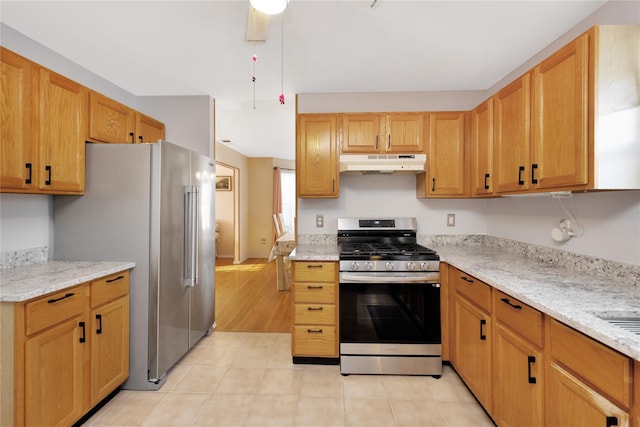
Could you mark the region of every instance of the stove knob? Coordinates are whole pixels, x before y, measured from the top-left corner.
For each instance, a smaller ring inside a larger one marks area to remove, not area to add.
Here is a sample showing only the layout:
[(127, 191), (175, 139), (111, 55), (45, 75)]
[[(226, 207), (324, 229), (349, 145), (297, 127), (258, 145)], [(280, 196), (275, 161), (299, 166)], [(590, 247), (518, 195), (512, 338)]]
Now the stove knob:
[(365, 264), (365, 268), (367, 271), (371, 271), (373, 268), (373, 263), (371, 262), (366, 262)]
[(407, 262), (406, 266), (406, 270), (410, 271), (414, 271), (416, 268), (414, 262)]
[(359, 263), (356, 262), (352, 262), (351, 266), (351, 270), (359, 270)]
[(424, 271), (429, 271), (429, 263), (425, 262), (421, 262), (420, 267), (421, 270)]
[(394, 266), (392, 262), (386, 262), (385, 266), (385, 270), (389, 271), (392, 270), (393, 270)]

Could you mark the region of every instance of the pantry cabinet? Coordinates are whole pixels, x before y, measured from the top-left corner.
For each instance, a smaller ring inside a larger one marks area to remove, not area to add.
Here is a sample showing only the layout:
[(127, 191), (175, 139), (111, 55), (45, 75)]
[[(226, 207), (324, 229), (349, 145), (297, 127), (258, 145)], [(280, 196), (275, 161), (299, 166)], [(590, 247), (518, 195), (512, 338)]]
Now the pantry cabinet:
[(301, 198), (337, 198), (339, 194), (339, 169), (337, 136), (338, 138), (338, 116), (333, 114), (306, 114), (297, 116), (297, 127), (296, 164), (297, 196)]
[[(93, 281), (42, 296), (25, 302), (3, 303), (2, 309), (3, 333), (3, 361), (11, 361), (2, 367), (2, 381), (12, 386), (12, 399), (2, 399), (2, 423), (17, 426), (68, 426), (77, 421), (93, 407), (115, 390), (128, 378), (129, 368), (129, 271), (122, 271)], [(12, 358), (8, 357), (7, 349), (13, 348)]]
[(472, 194), (476, 196), (493, 194), (493, 117), (493, 108), (494, 102), (493, 98), (490, 98), (471, 111), (471, 177)]
[(341, 153), (362, 153), (366, 154), (387, 153), (424, 153), (424, 113), (362, 113), (360, 114), (344, 114), (340, 115), (341, 141)]
[(464, 119), (467, 113), (461, 112), (428, 113), (427, 166), (427, 172), (417, 176), (417, 198), (432, 197), (463, 197), (468, 195), (467, 186), (470, 171), (466, 168), (467, 142), (465, 126), (468, 121)]
[(165, 139), (165, 125), (161, 122), (137, 111), (136, 116), (136, 127), (137, 143), (153, 143)]
[(304, 362), (305, 358), (327, 358), (336, 360), (339, 356), (338, 349), (338, 289), (337, 278), (338, 270), (336, 262), (321, 262), (293, 261), (293, 314), (292, 337), (292, 354), (294, 362)]

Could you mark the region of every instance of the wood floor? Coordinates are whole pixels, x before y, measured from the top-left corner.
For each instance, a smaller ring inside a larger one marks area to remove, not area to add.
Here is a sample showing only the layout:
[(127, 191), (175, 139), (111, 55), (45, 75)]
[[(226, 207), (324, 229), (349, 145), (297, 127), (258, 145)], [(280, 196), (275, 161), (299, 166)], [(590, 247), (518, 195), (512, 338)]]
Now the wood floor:
[(275, 261), (269, 262), (265, 259), (249, 259), (241, 264), (233, 265), (232, 259), (218, 258), (216, 262), (215, 282), (216, 286), (216, 331), (237, 332), (290, 332), (291, 318), (291, 294), (289, 290), (279, 292), (276, 288), (276, 270)]

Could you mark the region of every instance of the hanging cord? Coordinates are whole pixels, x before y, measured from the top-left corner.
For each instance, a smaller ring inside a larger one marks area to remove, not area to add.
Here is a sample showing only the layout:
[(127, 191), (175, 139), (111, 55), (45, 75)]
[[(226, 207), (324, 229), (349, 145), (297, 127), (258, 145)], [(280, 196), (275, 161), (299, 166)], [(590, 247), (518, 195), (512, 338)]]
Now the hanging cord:
[(256, 11), (257, 10), (253, 9), (253, 28), (252, 47), (253, 51), (252, 58), (252, 74), (253, 96), (253, 109), (256, 110), (256, 83), (255, 70), (256, 66), (257, 56), (255, 52), (256, 34)]
[(279, 100), (280, 104), (285, 105), (284, 84), (284, 11), (281, 14), (281, 93), (279, 96)]
[(572, 223), (571, 229), (573, 233), (573, 237), (581, 237), (584, 233), (584, 229), (583, 227), (568, 210), (565, 206), (562, 199), (567, 199), (572, 197), (572, 193), (568, 193), (568, 195), (554, 194), (553, 193), (552, 197), (558, 200), (559, 204), (563, 210), (570, 219)]

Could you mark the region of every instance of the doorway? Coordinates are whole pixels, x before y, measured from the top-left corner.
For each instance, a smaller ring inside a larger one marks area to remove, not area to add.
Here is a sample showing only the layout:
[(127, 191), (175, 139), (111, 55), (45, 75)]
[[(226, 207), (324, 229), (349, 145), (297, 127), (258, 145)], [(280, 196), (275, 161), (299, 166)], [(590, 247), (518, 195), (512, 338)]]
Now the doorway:
[(232, 258), (235, 265), (240, 262), (240, 221), (239, 217), (240, 211), (239, 200), (240, 176), (239, 169), (222, 163), (216, 162), (216, 196), (215, 203), (216, 231), (220, 235), (216, 240), (216, 258)]

